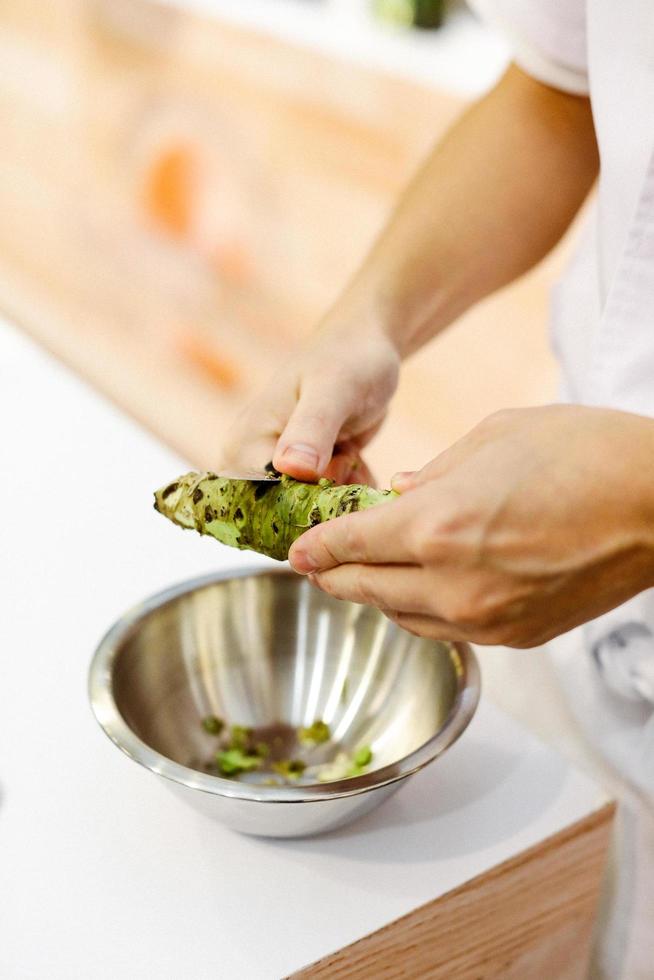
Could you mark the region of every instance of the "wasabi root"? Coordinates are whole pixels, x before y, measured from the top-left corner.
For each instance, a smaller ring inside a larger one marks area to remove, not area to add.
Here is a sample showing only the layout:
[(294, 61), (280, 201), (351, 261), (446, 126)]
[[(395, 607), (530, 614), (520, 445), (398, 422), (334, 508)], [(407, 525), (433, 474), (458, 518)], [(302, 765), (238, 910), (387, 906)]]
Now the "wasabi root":
[(210, 472), (201, 473), (191, 472), (155, 492), (155, 509), (178, 525), (215, 538), (224, 544), (244, 550), (249, 549), (279, 560), (285, 560), (292, 544), (307, 529), (338, 516), (372, 507), (395, 498), (397, 494), (391, 490), (381, 490), (358, 484), (338, 486), (323, 478), (318, 484), (303, 483), (284, 475), (279, 479), (243, 480), (224, 478)]

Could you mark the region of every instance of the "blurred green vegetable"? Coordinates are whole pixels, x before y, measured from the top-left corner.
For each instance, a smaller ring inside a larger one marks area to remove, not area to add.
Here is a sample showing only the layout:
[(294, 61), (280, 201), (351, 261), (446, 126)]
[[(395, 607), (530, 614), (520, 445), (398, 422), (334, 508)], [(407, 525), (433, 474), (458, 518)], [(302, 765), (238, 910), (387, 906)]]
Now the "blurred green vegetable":
[(301, 759), (293, 759), (291, 760), (282, 760), (273, 763), (272, 767), (274, 771), (289, 779), (298, 779), (304, 772), (306, 768), (306, 764)]
[(219, 735), (222, 731), (224, 727), (224, 723), (221, 719), (214, 715), (206, 716), (202, 721), (202, 726), (207, 733), (214, 735)]
[(331, 736), (329, 725), (321, 720), (316, 720), (311, 726), (298, 728), (298, 739), (300, 743), (308, 747), (312, 747), (318, 744), (328, 741)]
[(250, 744), (250, 740), (253, 733), (253, 728), (240, 725), (232, 725), (230, 731), (231, 747), (243, 749), (249, 748)]
[[(221, 774), (229, 777), (261, 769), (269, 756), (271, 749), (267, 742), (261, 741), (254, 742), (255, 731), (251, 726), (233, 725), (225, 732), (225, 722), (216, 716), (211, 715), (204, 718), (201, 723), (204, 730), (221, 738), (222, 745), (214, 757)], [(347, 778), (362, 774), (372, 761), (373, 754), (370, 746), (364, 745), (352, 752), (340, 751), (332, 761), (308, 767), (306, 762), (299, 758), (283, 759), (267, 763), (265, 772), (272, 770), (285, 780), (296, 781), (305, 774), (322, 782)], [(299, 742), (308, 748), (327, 743), (331, 737), (330, 726), (318, 718), (311, 726), (297, 728), (296, 732)], [(273, 738), (273, 749), (280, 750), (282, 741), (278, 735)], [(284, 785), (274, 778), (265, 780), (263, 785)]]
[(368, 765), (372, 759), (372, 749), (368, 746), (363, 746), (356, 751), (353, 758), (354, 765), (359, 768), (362, 768)]
[(366, 769), (372, 760), (373, 755), (372, 750), (369, 746), (362, 746), (352, 754), (345, 751), (339, 752), (331, 763), (326, 763), (318, 766), (313, 770), (316, 774), (319, 781), (324, 782), (333, 781), (361, 775)]
[(373, 10), (378, 18), (398, 24), (423, 28), (435, 28), (441, 26), (444, 18), (445, 0), (373, 0)]
[(226, 775), (235, 775), (242, 772), (251, 771), (260, 768), (262, 764), (262, 760), (259, 756), (247, 753), (239, 748), (229, 748), (216, 753), (216, 760), (219, 770)]

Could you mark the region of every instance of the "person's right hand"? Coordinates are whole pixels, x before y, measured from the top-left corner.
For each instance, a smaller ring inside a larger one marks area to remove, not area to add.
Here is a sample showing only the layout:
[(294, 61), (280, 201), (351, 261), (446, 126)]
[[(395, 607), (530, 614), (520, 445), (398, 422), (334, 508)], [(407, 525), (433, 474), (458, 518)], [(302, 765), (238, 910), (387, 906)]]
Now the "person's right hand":
[(298, 479), (314, 481), (325, 474), (338, 482), (371, 482), (371, 476), (360, 456), (361, 450), (379, 429), (397, 384), (400, 360), (396, 348), (381, 328), (332, 315), (295, 355), (275, 374), (263, 392), (246, 407), (228, 433), (223, 452), (223, 463), (230, 468), (261, 468), (271, 459), (275, 468)]

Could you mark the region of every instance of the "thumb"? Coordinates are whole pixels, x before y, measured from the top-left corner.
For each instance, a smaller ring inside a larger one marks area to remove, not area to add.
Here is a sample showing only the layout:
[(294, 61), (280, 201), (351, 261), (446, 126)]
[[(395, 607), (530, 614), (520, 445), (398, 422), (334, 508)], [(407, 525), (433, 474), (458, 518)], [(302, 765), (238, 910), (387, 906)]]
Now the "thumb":
[(488, 424), (481, 423), (467, 434), (452, 444), (418, 471), (397, 473), (392, 479), (392, 488), (401, 493), (432, 480), (438, 479), (466, 461), (472, 455), (487, 444), (492, 436), (492, 429), (490, 436)]
[(404, 493), (440, 476), (447, 470), (447, 461), (444, 454), (441, 455), (432, 460), (419, 470), (415, 471), (399, 472), (394, 475), (391, 480), (391, 487), (399, 493)]
[(314, 386), (301, 395), (293, 412), (277, 443), (272, 461), (276, 469), (300, 480), (315, 480), (323, 474), (331, 458), (341, 428), (350, 411), (349, 404), (335, 397), (334, 391), (324, 392)]
[(391, 479), (391, 488), (397, 492), (402, 493), (416, 486), (420, 471), (402, 471), (394, 474)]

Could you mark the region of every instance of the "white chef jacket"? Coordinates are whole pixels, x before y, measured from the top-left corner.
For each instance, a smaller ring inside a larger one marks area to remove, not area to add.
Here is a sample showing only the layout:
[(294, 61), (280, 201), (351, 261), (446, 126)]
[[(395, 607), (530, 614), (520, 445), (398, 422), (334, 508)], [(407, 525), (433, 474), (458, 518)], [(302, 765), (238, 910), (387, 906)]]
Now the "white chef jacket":
[[(552, 298), (551, 338), (562, 369), (562, 400), (626, 410), (654, 417), (654, 0), (470, 0), (471, 6), (502, 29), (512, 44), (515, 62), (530, 75), (555, 88), (590, 97), (600, 154), (600, 174), (597, 198), (578, 247)], [(640, 827), (632, 831), (621, 861), (620, 900), (629, 911), (604, 953), (603, 975), (609, 980), (654, 980), (654, 795), (654, 590), (649, 590), (610, 613), (552, 643), (550, 649), (580, 723), (589, 738), (642, 802)], [(651, 470), (654, 484), (654, 459), (642, 463)]]

